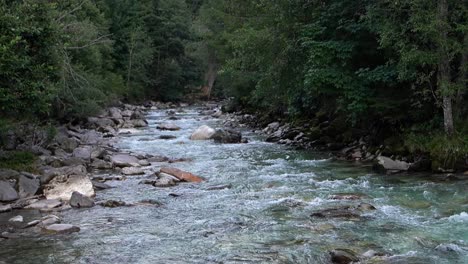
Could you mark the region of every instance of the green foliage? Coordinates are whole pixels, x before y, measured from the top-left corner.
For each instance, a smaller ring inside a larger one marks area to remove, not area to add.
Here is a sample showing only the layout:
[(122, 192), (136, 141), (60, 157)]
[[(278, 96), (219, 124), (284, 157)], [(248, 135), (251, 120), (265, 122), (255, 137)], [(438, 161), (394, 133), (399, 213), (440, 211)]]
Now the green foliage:
[(33, 173), (37, 172), (36, 163), (37, 158), (33, 153), (21, 151), (13, 151), (11, 152), (3, 152), (0, 156), (0, 168), (4, 168), (19, 171), (24, 171)]

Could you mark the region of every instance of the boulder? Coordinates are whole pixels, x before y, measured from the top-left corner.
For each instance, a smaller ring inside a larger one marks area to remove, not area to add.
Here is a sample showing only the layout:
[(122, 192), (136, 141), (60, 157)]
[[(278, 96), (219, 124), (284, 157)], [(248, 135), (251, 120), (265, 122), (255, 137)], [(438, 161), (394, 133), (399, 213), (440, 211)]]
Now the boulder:
[(80, 230), (80, 228), (76, 226), (69, 224), (53, 224), (51, 225), (50, 225), (43, 227), (43, 231), (46, 233), (51, 234), (67, 234), (77, 232), (81, 231)]
[(377, 158), (377, 162), (373, 165), (374, 170), (378, 171), (379, 172), (396, 173), (404, 171), (408, 171), (409, 167), (410, 169), (410, 164), (406, 162), (401, 161), (393, 160), (390, 158), (383, 156), (381, 156)]
[(36, 224), (40, 224), (42, 226), (49, 226), (49, 225), (61, 223), (62, 219), (55, 215), (49, 215), (42, 217), (42, 219)]
[(44, 193), (47, 199), (58, 199), (66, 201), (70, 200), (73, 192), (79, 192), (84, 195), (90, 197), (94, 197), (95, 193), (91, 180), (85, 175), (72, 175), (68, 176), (57, 176), (44, 187)]
[(84, 159), (86, 160), (93, 159), (100, 157), (102, 155), (103, 151), (101, 148), (97, 148), (90, 146), (84, 146), (82, 147), (76, 148), (73, 152), (73, 157)]
[(178, 137), (171, 135), (162, 135), (158, 137), (160, 138), (158, 139), (167, 140), (175, 139)]
[(217, 130), (213, 136), (212, 137), (216, 143), (241, 143), (242, 139), (242, 136), (240, 132), (228, 129), (220, 129), (222, 130)]
[(160, 130), (177, 131), (181, 129), (180, 127), (174, 124), (168, 123), (166, 124), (161, 124), (156, 127), (156, 128)]
[(58, 200), (54, 199), (49, 200), (47, 199), (43, 200), (41, 200), (31, 204), (25, 207), (27, 209), (32, 209), (43, 210), (56, 208), (62, 205), (62, 202)]
[(12, 186), (9, 182), (5, 181), (0, 181), (0, 202), (8, 202), (16, 200), (20, 198), (17, 192)]
[(18, 172), (14, 170), (8, 169), (0, 169), (0, 180), (4, 180), (4, 181), (12, 179), (17, 180), (20, 176), (21, 174)]
[(108, 200), (106, 201), (98, 204), (104, 207), (112, 208), (126, 206), (127, 204), (125, 202), (121, 201), (112, 200)]
[(92, 181), (93, 187), (97, 190), (102, 190), (109, 189), (114, 188), (110, 186), (110, 185), (96, 181)]
[(78, 166), (70, 166), (58, 168), (52, 168), (48, 167), (43, 169), (42, 172), (41, 179), (40, 177), (41, 184), (46, 184), (50, 182), (51, 180), (57, 176), (63, 175), (67, 176), (72, 175), (85, 175), (87, 174), (87, 170), (85, 166), (81, 165), (76, 165)]
[(8, 212), (12, 210), (12, 208), (10, 204), (5, 205), (1, 205), (0, 203), (0, 213)]
[(204, 181), (202, 178), (191, 173), (180, 170), (180, 169), (168, 167), (162, 167), (160, 170), (161, 173), (165, 173), (173, 176), (177, 178), (182, 181), (190, 182), (194, 182), (198, 183)]
[(140, 119), (135, 119), (130, 121), (133, 126), (133, 127), (137, 128), (146, 127), (148, 126), (148, 122), (146, 120)]
[(78, 192), (73, 192), (71, 197), (70, 200), (70, 204), (72, 207), (79, 208), (89, 208), (94, 206), (94, 200)]
[(126, 167), (121, 170), (121, 171), (122, 174), (127, 175), (141, 175), (145, 174), (144, 170), (138, 167)]
[(130, 167), (135, 165), (138, 164), (139, 159), (133, 156), (126, 154), (116, 154), (111, 157), (111, 161), (115, 166), (120, 167)]
[(109, 117), (111, 117), (113, 119), (121, 119), (123, 118), (122, 113), (123, 112), (119, 109), (115, 107), (111, 107), (111, 109), (110, 107), (108, 111), (109, 113)]
[(80, 141), (78, 139), (74, 138), (62, 137), (58, 137), (60, 138), (56, 138), (56, 140), (63, 150), (69, 153), (72, 153), (74, 149), (75, 149), (80, 145)]
[(25, 176), (20, 176), (18, 183), (18, 190), (20, 198), (24, 198), (28, 197), (33, 196), (36, 194), (39, 189), (40, 185), (40, 180), (35, 178), (36, 179), (31, 179)]
[(112, 163), (99, 159), (95, 159), (90, 166), (95, 169), (102, 170), (111, 169), (113, 168)]
[(170, 175), (164, 173), (160, 173), (158, 176), (157, 180), (156, 180), (151, 184), (155, 187), (169, 187), (174, 186), (178, 183), (176, 182), (180, 181), (180, 180)]
[(14, 217), (13, 217), (8, 220), (9, 222), (13, 222), (22, 223), (24, 221), (23, 216), (19, 215)]
[(194, 131), (190, 137), (191, 140), (208, 140), (212, 138), (212, 137), (216, 132), (214, 129), (206, 125), (203, 125)]

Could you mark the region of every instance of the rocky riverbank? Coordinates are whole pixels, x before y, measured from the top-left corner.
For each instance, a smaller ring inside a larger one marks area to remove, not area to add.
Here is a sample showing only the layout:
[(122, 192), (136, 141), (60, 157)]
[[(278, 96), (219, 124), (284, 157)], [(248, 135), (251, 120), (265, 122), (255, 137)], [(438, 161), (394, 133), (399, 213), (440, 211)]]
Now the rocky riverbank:
[(339, 124), (340, 120), (329, 121), (324, 119), (315, 126), (308, 124), (295, 125), (293, 122), (280, 121), (268, 122), (272, 118), (266, 118), (260, 115), (245, 114), (241, 112), (226, 114), (224, 124), (229, 127), (247, 126), (255, 129), (255, 132), (264, 135), (267, 142), (271, 142), (294, 147), (301, 149), (307, 149), (326, 152), (330, 153), (332, 157), (337, 159), (371, 164), (376, 172), (389, 174), (431, 172), (446, 173), (448, 177), (463, 178), (467, 177), (468, 173), (468, 159), (465, 164), (460, 164), (457, 171), (446, 171), (441, 168), (434, 168), (432, 162), (428, 156), (421, 153), (417, 153), (404, 155), (394, 153), (391, 147), (382, 144), (376, 147), (365, 139), (369, 137), (364, 136), (348, 143), (343, 143), (343, 140), (334, 140), (334, 138), (343, 137), (340, 133), (347, 133), (344, 124)]
[[(192, 174), (169, 166), (173, 163), (188, 161), (182, 158), (170, 158), (166, 156), (123, 152), (113, 146), (120, 136), (133, 133), (136, 129), (147, 127), (148, 123), (145, 119), (146, 112), (150, 110), (172, 109), (187, 106), (183, 104), (149, 102), (142, 106), (123, 104), (118, 107), (112, 107), (98, 115), (78, 124), (61, 125), (51, 140), (45, 140), (48, 135), (37, 133), (44, 137), (34, 140), (39, 144), (27, 144), (30, 140), (14, 135), (10, 137), (9, 150), (23, 150), (32, 152), (38, 157), (35, 165), (37, 173), (31, 173), (0, 168), (0, 212), (13, 217), (0, 220), (0, 239), (11, 239), (21, 236), (60, 234), (79, 232), (80, 227), (62, 223), (59, 212), (75, 208), (85, 208), (97, 205), (108, 207), (149, 205), (160, 206), (157, 201), (144, 201), (134, 204), (112, 200), (95, 203), (94, 198), (97, 191), (112, 188), (104, 182), (115, 180), (124, 180), (128, 177), (140, 175), (150, 175), (141, 183), (150, 184), (156, 187), (171, 187), (182, 181), (201, 182), (202, 178)], [(178, 130), (177, 126), (168, 123), (159, 125), (158, 130)], [(108, 171), (111, 176), (95, 176), (98, 171)], [(155, 171), (149, 166), (155, 163), (162, 165), (160, 170)], [(24, 221), (26, 215), (36, 215), (29, 221)], [(168, 116), (174, 116), (173, 111), (167, 111)], [(4, 151), (2, 155), (7, 155), (9, 151)]]

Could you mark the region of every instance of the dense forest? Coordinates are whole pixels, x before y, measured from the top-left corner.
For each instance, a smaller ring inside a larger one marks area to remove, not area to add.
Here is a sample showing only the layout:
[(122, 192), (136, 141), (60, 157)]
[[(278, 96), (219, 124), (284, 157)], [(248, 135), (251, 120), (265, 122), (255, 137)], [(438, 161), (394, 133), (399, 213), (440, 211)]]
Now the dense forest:
[[(309, 125), (308, 137), (321, 139), (322, 143), (347, 142), (364, 139), (372, 146), (389, 145), (393, 153), (427, 155), (438, 162), (436, 167), (452, 169), (467, 158), (468, 148), (468, 6), (465, 0), (381, 0), (325, 0), (272, 1), (262, 0), (92, 0), (46, 1), (29, 0), (15, 1), (0, 0), (0, 110), (3, 126), (11, 121), (25, 118), (65, 120), (85, 117), (96, 113), (102, 107), (121, 100), (131, 102), (153, 99), (166, 101), (183, 100), (185, 95), (201, 88), (207, 96), (231, 99), (225, 111), (255, 112), (270, 121), (280, 118)], [(316, 131), (325, 120), (330, 124), (327, 131)]]

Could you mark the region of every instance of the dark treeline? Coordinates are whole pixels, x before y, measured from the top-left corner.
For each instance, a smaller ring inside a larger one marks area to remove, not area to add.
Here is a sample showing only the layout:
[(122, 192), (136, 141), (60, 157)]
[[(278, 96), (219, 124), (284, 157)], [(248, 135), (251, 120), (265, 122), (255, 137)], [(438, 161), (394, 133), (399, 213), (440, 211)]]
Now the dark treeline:
[[(281, 116), (311, 125), (309, 136), (323, 142), (351, 142), (362, 137), (375, 147), (384, 144), (390, 147), (393, 154), (402, 155), (409, 152), (429, 154), (436, 163), (432, 167), (454, 168), (456, 162), (465, 159), (468, 152), (467, 58), (468, 54), (468, 5), (466, 1), (452, 0), (383, 0), (379, 1), (363, 0), (307, 0), (285, 1), (247, 0), (205, 0), (200, 12), (200, 31), (205, 33), (205, 43), (213, 53), (219, 74), (216, 85), (227, 96), (234, 97), (236, 103), (246, 108), (260, 109), (274, 117)], [(333, 124), (328, 131), (317, 131), (324, 120)]]
[(156, 98), (164, 100), (173, 100), (179, 98), (183, 90), (197, 81), (200, 75), (194, 59), (185, 53), (185, 45), (192, 37), (190, 29), (192, 18), (192, 8), (183, 0), (86, 0), (52, 1), (24, 0), (18, 1), (0, 0), (0, 111), (2, 115), (13, 117), (28, 117), (79, 118), (94, 114), (103, 106), (118, 100), (140, 100), (144, 98)]
[[(147, 99), (178, 100), (193, 87), (203, 87), (204, 94), (232, 98), (232, 108), (255, 111), (272, 120), (279, 118), (308, 125), (307, 137), (318, 139), (323, 144), (334, 142), (348, 143), (363, 138), (372, 146), (387, 145), (394, 154), (420, 153), (438, 161), (433, 167), (453, 168), (458, 161), (465, 159), (468, 152), (468, 106), (467, 102), (468, 42), (468, 3), (463, 0), (320, 0), (273, 1), (265, 0), (88, 0), (53, 1), (24, 0), (18, 1), (0, 0), (0, 113), (5, 117), (33, 116), (65, 119), (85, 117), (98, 111), (100, 107), (119, 100), (129, 101)], [(329, 123), (327, 131), (320, 130), (324, 121)]]

